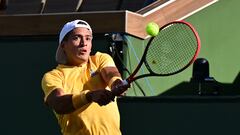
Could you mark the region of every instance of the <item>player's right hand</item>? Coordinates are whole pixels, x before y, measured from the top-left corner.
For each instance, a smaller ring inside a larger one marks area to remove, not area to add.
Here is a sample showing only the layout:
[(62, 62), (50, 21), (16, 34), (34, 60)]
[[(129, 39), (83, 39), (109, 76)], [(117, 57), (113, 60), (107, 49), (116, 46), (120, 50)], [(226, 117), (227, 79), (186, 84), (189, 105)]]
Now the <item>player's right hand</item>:
[(86, 94), (86, 97), (89, 102), (95, 102), (97, 103), (101, 106), (106, 105), (112, 101), (114, 101), (114, 97), (115, 97), (111, 91), (105, 89), (101, 89), (99, 90), (95, 90), (91, 91)]

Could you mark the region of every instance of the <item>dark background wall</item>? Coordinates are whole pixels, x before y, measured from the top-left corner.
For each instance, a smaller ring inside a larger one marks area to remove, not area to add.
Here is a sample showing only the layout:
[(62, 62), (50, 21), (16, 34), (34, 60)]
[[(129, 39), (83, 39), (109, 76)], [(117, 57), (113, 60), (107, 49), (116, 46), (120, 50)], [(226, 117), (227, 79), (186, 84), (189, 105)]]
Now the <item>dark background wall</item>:
[[(0, 116), (2, 116), (2, 121), (0, 125), (0, 129), (2, 130), (2, 134), (9, 135), (17, 134), (34, 135), (55, 135), (60, 134), (59, 128), (53, 112), (44, 104), (43, 100), (44, 96), (43, 92), (41, 88), (41, 80), (44, 73), (50, 70), (56, 66), (55, 59), (55, 52), (58, 45), (58, 40), (57, 36), (24, 36), (22, 37), (0, 37), (0, 55), (1, 59), (0, 68), (2, 72), (0, 80), (1, 80), (1, 96), (0, 101), (1, 107)], [(94, 35), (94, 39), (93, 43), (94, 45), (92, 53), (99, 51), (109, 53), (109, 47), (108, 43), (103, 34)]]
[(55, 129), (59, 127), (55, 124), (55, 120), (52, 113), (43, 103), (43, 93), (41, 89), (41, 79), (44, 72), (48, 71), (51, 67), (55, 66), (54, 59), (54, 54), (57, 42), (55, 37), (0, 37), (1, 65), (1, 99), (0, 97), (1, 108), (0, 115), (2, 116), (2, 120), (0, 128), (3, 133), (2, 134), (10, 135), (17, 134), (25, 134), (29, 135), (38, 134), (58, 134), (57, 130)]
[(124, 135), (204, 135), (235, 135), (240, 134), (239, 126), (240, 122), (240, 118), (239, 115), (240, 111), (239, 106), (240, 97), (201, 97), (185, 96), (177, 97), (171, 96), (169, 97), (156, 97), (152, 98), (146, 97), (130, 97), (119, 99), (119, 104), (121, 115), (121, 127)]

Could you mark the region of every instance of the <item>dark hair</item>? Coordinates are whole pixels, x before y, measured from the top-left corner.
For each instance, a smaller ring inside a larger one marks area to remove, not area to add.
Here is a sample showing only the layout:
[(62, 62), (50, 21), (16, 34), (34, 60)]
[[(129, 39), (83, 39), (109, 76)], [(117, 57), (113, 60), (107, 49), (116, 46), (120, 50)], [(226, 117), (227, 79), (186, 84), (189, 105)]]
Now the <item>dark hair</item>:
[(80, 21), (76, 24), (80, 24), (87, 25), (85, 22)]

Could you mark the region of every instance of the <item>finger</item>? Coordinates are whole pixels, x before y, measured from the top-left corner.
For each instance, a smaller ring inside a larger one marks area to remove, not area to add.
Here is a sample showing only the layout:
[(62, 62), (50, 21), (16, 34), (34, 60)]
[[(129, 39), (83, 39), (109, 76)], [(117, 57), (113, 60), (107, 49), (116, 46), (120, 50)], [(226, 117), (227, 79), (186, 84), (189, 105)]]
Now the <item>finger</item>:
[(110, 101), (108, 102), (114, 101), (115, 96), (112, 91), (106, 91), (105, 95), (106, 93), (106, 95), (105, 99), (108, 100)]
[(112, 100), (112, 96), (106, 92), (104, 94), (103, 92), (103, 96), (102, 94), (100, 98), (98, 101), (101, 105), (105, 105), (111, 102)]
[(107, 105), (109, 102), (107, 101), (100, 101), (97, 103), (101, 106)]

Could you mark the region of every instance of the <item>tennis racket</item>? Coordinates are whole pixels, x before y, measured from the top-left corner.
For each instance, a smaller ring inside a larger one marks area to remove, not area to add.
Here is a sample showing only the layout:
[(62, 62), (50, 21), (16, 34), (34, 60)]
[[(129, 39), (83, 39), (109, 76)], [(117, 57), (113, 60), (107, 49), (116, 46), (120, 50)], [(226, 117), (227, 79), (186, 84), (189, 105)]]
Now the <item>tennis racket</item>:
[[(146, 77), (155, 76), (168, 76), (173, 75), (179, 73), (191, 65), (197, 57), (199, 53), (201, 45), (200, 44), (200, 39), (198, 33), (190, 23), (183, 21), (173, 21), (161, 27), (157, 36), (150, 38), (146, 46), (142, 57), (138, 65), (131, 75), (126, 79), (124, 81), (124, 85), (128, 85), (136, 80)], [(137, 74), (139, 70), (144, 64), (149, 73), (138, 75)]]

